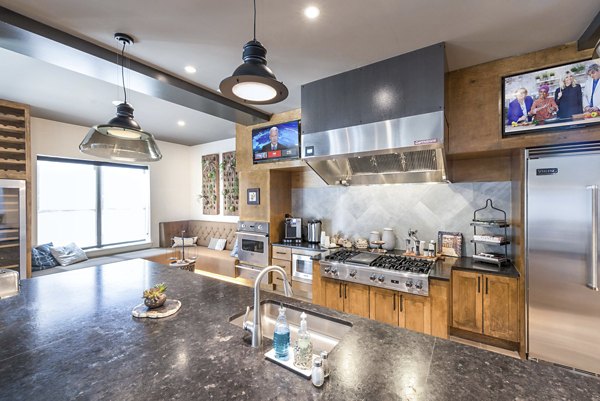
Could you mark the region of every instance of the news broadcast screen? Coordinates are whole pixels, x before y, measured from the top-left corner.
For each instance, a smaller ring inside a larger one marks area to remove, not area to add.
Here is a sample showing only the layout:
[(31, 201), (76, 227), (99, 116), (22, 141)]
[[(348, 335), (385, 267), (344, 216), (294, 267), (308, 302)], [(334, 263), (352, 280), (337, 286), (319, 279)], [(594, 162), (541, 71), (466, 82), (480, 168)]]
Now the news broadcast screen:
[(279, 161), (299, 158), (300, 125), (300, 121), (297, 120), (264, 127), (253, 129), (252, 134), (253, 164), (268, 162)]

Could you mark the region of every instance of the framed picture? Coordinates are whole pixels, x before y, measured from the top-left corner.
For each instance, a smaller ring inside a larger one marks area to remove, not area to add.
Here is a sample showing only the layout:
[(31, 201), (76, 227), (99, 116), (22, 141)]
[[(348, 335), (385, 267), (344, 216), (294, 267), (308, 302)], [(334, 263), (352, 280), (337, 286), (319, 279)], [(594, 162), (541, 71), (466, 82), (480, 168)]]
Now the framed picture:
[(458, 232), (450, 232), (438, 231), (438, 248), (441, 254), (445, 256), (458, 257), (462, 257), (462, 248), (463, 238), (462, 233)]
[(553, 67), (535, 70), (508, 76), (502, 77), (502, 137), (535, 133), (552, 130), (577, 129), (600, 124), (600, 90), (595, 90), (593, 82), (600, 77), (600, 60), (584, 60), (573, 63), (558, 65)]
[(247, 191), (247, 204), (250, 205), (259, 205), (260, 203), (260, 188), (249, 188)]

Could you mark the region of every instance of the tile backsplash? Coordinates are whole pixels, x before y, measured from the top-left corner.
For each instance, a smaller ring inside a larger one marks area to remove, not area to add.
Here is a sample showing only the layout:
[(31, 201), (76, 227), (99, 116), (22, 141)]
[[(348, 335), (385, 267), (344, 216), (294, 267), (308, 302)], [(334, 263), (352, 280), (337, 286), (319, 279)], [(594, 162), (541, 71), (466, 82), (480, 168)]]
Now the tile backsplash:
[[(339, 232), (354, 239), (361, 237), (368, 238), (370, 231), (382, 232), (384, 227), (392, 227), (397, 239), (395, 248), (404, 249), (408, 228), (417, 229), (419, 239), (428, 241), (437, 238), (438, 231), (462, 232), (463, 236), (463, 254), (469, 256), (473, 254), (473, 245), (469, 242), (473, 237), (473, 229), (470, 225), (475, 210), (484, 206), (488, 198), (493, 200), (494, 206), (506, 211), (508, 220), (511, 220), (511, 182), (485, 182), (483, 183), (378, 185), (347, 187), (334, 186), (292, 189), (292, 215), (306, 219), (319, 218), (323, 223), (323, 229), (329, 235)], [(500, 218), (498, 214), (488, 216)]]

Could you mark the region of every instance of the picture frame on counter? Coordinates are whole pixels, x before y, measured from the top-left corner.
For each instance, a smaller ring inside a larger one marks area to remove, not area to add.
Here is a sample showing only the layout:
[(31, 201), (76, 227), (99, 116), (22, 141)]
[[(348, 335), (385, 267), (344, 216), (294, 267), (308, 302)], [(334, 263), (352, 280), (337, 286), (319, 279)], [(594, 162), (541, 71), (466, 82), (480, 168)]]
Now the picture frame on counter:
[(459, 257), (463, 256), (462, 250), (463, 246), (463, 237), (462, 233), (458, 232), (452, 232), (438, 231), (438, 248), (440, 253), (444, 256)]
[(260, 205), (260, 188), (251, 188), (247, 189), (247, 204), (250, 205)]
[(501, 120), (502, 134), (504, 138), (513, 136), (560, 130), (579, 129), (600, 124), (600, 91), (595, 90), (593, 82), (600, 74), (600, 60), (591, 59), (533, 70), (507, 76), (501, 77), (501, 99), (502, 109)]

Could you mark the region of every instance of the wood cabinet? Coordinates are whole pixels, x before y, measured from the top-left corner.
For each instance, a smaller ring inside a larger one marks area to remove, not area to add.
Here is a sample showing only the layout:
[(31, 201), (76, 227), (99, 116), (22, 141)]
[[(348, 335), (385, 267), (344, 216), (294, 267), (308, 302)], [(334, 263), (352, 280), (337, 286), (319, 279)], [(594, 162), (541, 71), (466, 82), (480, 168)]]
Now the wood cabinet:
[(431, 310), (431, 334), (435, 336), (448, 339), (449, 320), (450, 282), (442, 280), (430, 279), (429, 286), (429, 294)]
[(452, 325), (457, 328), (515, 342), (519, 342), (518, 279), (509, 277), (471, 272), (459, 271), (452, 271)]
[[(291, 253), (291, 248), (278, 246), (273, 245), (271, 254), (272, 256), (271, 264), (278, 266), (283, 268), (288, 276), (288, 279), (293, 285), (292, 280)], [(271, 285), (274, 285), (274, 290), (282, 293), (284, 292), (283, 279), (280, 274), (275, 274), (270, 274), (269, 273), (270, 277), (268, 281)]]
[[(0, 268), (19, 269), (22, 279), (31, 277), (31, 222), (32, 206), (31, 185), (30, 116), (30, 110), (28, 105), (0, 100), (0, 179), (16, 179), (25, 181), (25, 227), (19, 226), (19, 230), (25, 230), (25, 271), (19, 267), (24, 264), (20, 257), (21, 253), (18, 244), (12, 244), (12, 239), (2, 245), (0, 255)], [(9, 232), (5, 229), (3, 233), (5, 243), (9, 237), (13, 237), (14, 231)], [(6, 201), (7, 192), (4, 196), (4, 203), (13, 201)]]
[[(410, 294), (403, 294), (401, 301), (402, 308), (401, 309), (399, 319), (399, 325), (407, 329), (427, 334), (431, 334), (431, 315), (430, 298), (428, 297)], [(404, 317), (404, 322), (400, 321)]]
[[(370, 318), (381, 322), (399, 326), (400, 308), (400, 302), (398, 292), (391, 290), (375, 287), (370, 287)], [(401, 322), (405, 322), (403, 318)]]
[(483, 296), (483, 324), (484, 334), (491, 336), (517, 342), (519, 339), (518, 283), (517, 279), (502, 276), (492, 275), (483, 275), (482, 279), (486, 282), (481, 284), (485, 288)]
[(353, 283), (348, 283), (327, 278), (322, 278), (322, 292), (321, 297), (324, 306), (337, 310), (368, 318), (370, 313), (369, 308), (369, 287), (365, 285)]

